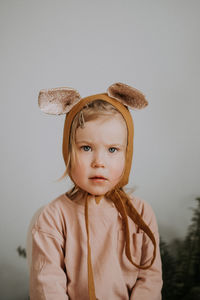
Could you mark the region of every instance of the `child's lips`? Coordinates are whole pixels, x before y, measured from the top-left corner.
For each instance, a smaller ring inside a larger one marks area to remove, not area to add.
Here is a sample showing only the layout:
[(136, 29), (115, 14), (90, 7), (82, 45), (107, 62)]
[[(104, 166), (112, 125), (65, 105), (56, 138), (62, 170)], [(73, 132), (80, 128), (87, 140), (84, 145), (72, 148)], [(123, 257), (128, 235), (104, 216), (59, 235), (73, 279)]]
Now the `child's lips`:
[(98, 176), (93, 176), (89, 178), (91, 180), (97, 182), (101, 182), (109, 180), (108, 179), (102, 176), (96, 175)]

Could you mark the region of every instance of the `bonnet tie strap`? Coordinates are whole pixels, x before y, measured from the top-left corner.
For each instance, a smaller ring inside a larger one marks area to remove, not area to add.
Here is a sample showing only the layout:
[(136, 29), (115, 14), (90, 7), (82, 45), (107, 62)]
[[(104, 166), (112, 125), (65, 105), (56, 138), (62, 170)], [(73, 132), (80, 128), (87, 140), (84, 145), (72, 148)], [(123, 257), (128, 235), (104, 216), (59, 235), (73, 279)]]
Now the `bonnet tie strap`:
[[(145, 223), (140, 215), (134, 207), (130, 200), (127, 196), (124, 191), (116, 188), (116, 189), (106, 194), (111, 200), (119, 212), (122, 218), (123, 223), (125, 227), (125, 239), (126, 237), (125, 252), (127, 257), (132, 264), (136, 267), (140, 269), (147, 269), (151, 267), (155, 259), (156, 255), (156, 241), (154, 236), (152, 232), (146, 223)], [(152, 261), (147, 265), (138, 265), (132, 260), (130, 248), (130, 236), (128, 220), (128, 215), (132, 220), (138, 227), (144, 231), (150, 239), (154, 247)], [(95, 293), (95, 287), (93, 273), (91, 256), (90, 237), (89, 232), (88, 209), (88, 193), (86, 193), (85, 198), (85, 221), (87, 236), (87, 252), (88, 258), (87, 256), (88, 266), (88, 284), (89, 300), (97, 300)]]
[(88, 193), (86, 193), (85, 198), (85, 221), (87, 236), (87, 244), (88, 258), (87, 256), (88, 264), (88, 285), (89, 299), (92, 300), (98, 300), (96, 297), (95, 293), (95, 289), (93, 273), (92, 267), (91, 256), (91, 250), (89, 236), (89, 231), (88, 214)]
[(133, 205), (128, 197), (127, 198), (126, 203), (127, 211), (128, 215), (137, 226), (144, 231), (144, 233), (148, 236), (152, 243), (154, 247), (153, 252), (153, 256), (151, 261), (149, 265), (145, 266), (139, 266), (140, 269), (147, 269), (151, 267), (155, 260), (156, 256), (156, 241), (154, 235), (149, 227), (144, 221)]
[[(127, 257), (132, 264), (136, 267), (140, 269), (147, 269), (151, 267), (155, 259), (156, 255), (156, 241), (154, 236), (151, 230), (150, 229), (143, 220), (139, 213), (136, 210), (127, 196), (124, 191), (119, 189), (115, 189), (109, 193), (109, 197), (113, 202), (120, 214), (121, 214), (123, 223), (125, 227), (125, 236), (126, 240), (125, 251)], [(144, 231), (150, 239), (154, 247), (152, 260), (151, 260), (150, 264), (145, 266), (136, 264), (132, 259), (131, 255), (130, 246), (130, 237), (128, 221), (127, 213), (129, 214), (128, 215), (137, 226)]]

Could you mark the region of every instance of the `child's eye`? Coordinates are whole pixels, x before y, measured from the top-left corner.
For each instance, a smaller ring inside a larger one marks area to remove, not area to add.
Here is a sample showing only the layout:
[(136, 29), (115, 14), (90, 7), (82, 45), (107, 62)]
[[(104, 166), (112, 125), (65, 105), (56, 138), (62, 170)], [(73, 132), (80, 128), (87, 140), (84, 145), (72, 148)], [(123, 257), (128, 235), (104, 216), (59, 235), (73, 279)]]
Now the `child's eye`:
[(117, 151), (117, 148), (113, 147), (111, 147), (108, 149), (110, 153), (113, 153)]
[(91, 147), (86, 145), (82, 146), (81, 145), (81, 149), (82, 149), (87, 152), (88, 151), (92, 150), (91, 149)]

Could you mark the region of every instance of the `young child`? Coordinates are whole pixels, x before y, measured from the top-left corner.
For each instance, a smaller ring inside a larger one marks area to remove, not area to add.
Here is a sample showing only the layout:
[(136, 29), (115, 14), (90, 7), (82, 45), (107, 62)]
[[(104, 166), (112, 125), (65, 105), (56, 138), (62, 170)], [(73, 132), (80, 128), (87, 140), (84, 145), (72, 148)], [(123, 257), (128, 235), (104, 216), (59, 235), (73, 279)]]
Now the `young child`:
[(159, 235), (156, 221), (153, 211), (147, 203), (134, 196), (128, 196), (122, 188), (127, 184), (131, 166), (133, 147), (133, 123), (128, 107), (139, 109), (144, 107), (148, 104), (143, 94), (134, 88), (121, 83), (115, 83), (108, 88), (107, 93), (94, 95), (82, 99), (76, 90), (68, 88), (59, 88), (41, 91), (39, 95), (39, 105), (42, 111), (52, 114), (66, 114), (63, 138), (63, 155), (66, 166), (66, 171), (64, 175), (69, 175), (74, 185), (72, 189), (66, 193), (61, 195), (46, 206), (40, 214), (35, 223), (32, 230), (32, 263), (30, 275), (30, 300), (46, 299), (51, 300), (59, 299), (82, 300), (150, 300), (161, 300), (162, 277), (159, 247)]

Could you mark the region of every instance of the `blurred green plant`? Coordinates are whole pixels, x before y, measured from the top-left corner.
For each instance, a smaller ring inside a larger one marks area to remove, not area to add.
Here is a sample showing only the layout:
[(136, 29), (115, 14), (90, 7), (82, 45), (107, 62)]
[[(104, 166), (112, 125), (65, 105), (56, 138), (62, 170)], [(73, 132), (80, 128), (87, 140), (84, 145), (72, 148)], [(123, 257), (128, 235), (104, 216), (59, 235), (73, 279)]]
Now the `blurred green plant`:
[(21, 247), (22, 246), (18, 246), (18, 248), (16, 249), (20, 257), (21, 256), (25, 258), (27, 257), (26, 249)]
[[(190, 226), (188, 228), (187, 234), (184, 240), (180, 240), (176, 239), (171, 245), (167, 245), (161, 238), (160, 248), (163, 270), (163, 281), (162, 300), (200, 300), (200, 197), (196, 199), (197, 203), (197, 207), (193, 209), (193, 215)], [(170, 250), (173, 249), (173, 252)]]

